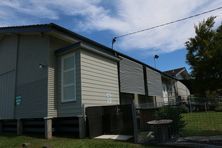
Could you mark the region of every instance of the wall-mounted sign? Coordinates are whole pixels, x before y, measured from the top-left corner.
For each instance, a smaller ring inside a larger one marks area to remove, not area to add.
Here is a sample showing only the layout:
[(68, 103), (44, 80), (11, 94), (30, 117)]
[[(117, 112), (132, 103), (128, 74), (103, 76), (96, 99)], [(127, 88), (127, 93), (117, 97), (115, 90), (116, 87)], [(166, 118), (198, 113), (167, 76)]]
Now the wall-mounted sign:
[(16, 101), (15, 99), (16, 106), (19, 106), (20, 105), (22, 101), (22, 97), (20, 96), (16, 96)]
[(111, 104), (112, 102), (112, 94), (110, 93), (106, 93), (106, 99), (107, 103)]

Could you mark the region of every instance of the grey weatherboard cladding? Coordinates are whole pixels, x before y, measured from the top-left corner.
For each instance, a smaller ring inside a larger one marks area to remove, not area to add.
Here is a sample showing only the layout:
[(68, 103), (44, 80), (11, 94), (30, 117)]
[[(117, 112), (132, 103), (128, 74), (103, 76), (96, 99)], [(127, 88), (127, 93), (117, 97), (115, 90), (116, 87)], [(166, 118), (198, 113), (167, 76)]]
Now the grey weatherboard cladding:
[(151, 96), (161, 96), (162, 98), (162, 85), (161, 74), (151, 69), (147, 68), (146, 69), (147, 77), (148, 91), (148, 95)]
[(15, 35), (11, 36), (4, 36), (0, 38), (0, 119), (10, 119), (14, 118), (14, 114), (15, 88), (16, 65), (16, 60), (18, 37)]
[(41, 64), (47, 63), (48, 58), (48, 54), (49, 40), (47, 36), (33, 35), (34, 36), (28, 35), (29, 36), (21, 35), (20, 40), (18, 51), (17, 81), (16, 86), (17, 87), (16, 96), (21, 96), (22, 100), (21, 105), (17, 106), (16, 107), (16, 118), (38, 118), (47, 117), (47, 75), (48, 71), (47, 68), (40, 69), (39, 64), (43, 63)]
[[(47, 107), (46, 109), (47, 101), (47, 69), (39, 69), (39, 64), (47, 62), (48, 39), (46, 36), (34, 35), (6, 35), (1, 38), (0, 45), (0, 83), (1, 87), (0, 89), (1, 93), (0, 98), (0, 109), (1, 107), (0, 117), (1, 119), (26, 118), (41, 118), (47, 116)], [(16, 96), (21, 96), (21, 101), (20, 105), (15, 106), (15, 100)]]
[(14, 108), (15, 88), (15, 71), (12, 71), (0, 76), (0, 119), (10, 119), (14, 118)]
[(129, 93), (141, 94), (145, 94), (144, 81), (143, 65), (135, 62), (124, 57), (121, 57), (120, 64), (119, 63), (120, 69), (120, 92)]

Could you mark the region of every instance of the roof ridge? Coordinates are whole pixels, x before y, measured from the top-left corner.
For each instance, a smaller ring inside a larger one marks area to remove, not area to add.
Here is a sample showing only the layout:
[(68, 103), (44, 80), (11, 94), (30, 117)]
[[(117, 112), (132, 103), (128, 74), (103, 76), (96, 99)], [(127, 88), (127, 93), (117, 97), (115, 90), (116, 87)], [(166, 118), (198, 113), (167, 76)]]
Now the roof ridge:
[(42, 24), (33, 24), (21, 25), (7, 26), (0, 26), (0, 29), (15, 28), (19, 28), (28, 27), (33, 27), (37, 26), (35, 27), (40, 26), (45, 26), (55, 24), (53, 23), (46, 23)]

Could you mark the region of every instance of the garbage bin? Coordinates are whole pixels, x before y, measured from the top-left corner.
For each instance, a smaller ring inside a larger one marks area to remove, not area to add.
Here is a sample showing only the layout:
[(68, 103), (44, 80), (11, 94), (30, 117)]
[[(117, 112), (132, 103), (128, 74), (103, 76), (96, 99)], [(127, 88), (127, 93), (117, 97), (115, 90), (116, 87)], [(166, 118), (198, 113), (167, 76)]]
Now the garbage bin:
[(169, 141), (171, 137), (170, 135), (169, 128), (170, 130), (170, 125), (172, 122), (172, 120), (167, 119), (164, 119), (160, 120), (153, 120), (146, 123), (151, 126), (151, 127), (154, 131), (155, 138), (157, 141), (162, 143), (165, 142)]

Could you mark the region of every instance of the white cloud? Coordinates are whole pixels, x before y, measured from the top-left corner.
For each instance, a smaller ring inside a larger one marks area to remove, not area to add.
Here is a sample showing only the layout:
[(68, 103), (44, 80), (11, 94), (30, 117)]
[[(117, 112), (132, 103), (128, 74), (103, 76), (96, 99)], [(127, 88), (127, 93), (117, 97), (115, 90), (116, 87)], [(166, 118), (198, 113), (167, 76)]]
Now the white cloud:
[[(34, 18), (56, 20), (62, 19), (61, 15), (76, 16), (81, 16), (77, 27), (82, 29), (82, 31), (95, 31), (108, 30), (114, 32), (114, 34), (119, 35), (157, 25), (192, 15), (201, 12), (221, 6), (222, 6), (221, 0), (177, 0), (116, 0), (105, 2), (101, 0), (34, 0), (1, 0), (0, 7), (0, 25), (24, 25), (22, 24), (32, 23), (29, 18), (22, 18), (17, 14), (24, 14)], [(221, 14), (219, 18), (217, 18), (217, 23), (222, 20), (221, 11), (217, 11), (209, 14), (191, 19), (191, 20), (178, 23), (168, 26), (137, 34), (119, 39), (115, 46), (124, 50), (135, 50), (153, 53), (154, 52), (169, 52), (184, 48), (184, 42), (190, 37), (194, 35), (194, 31), (193, 26), (201, 20), (209, 16)], [(112, 5), (112, 7), (103, 6), (104, 3)]]
[[(105, 29), (114, 31), (118, 35), (124, 34), (130, 32), (132, 32), (164, 23), (186, 17), (191, 15), (222, 6), (222, 2), (219, 0), (212, 1), (206, 0), (170, 0), (166, 1), (162, 0), (152, 0), (148, 1), (144, 0), (121, 0), (116, 3), (117, 9), (117, 16), (106, 16), (103, 18), (94, 19), (90, 24), (92, 30), (97, 29)], [(117, 44), (117, 48), (122, 48), (125, 50), (136, 50), (147, 51), (151, 53), (156, 52), (169, 52), (184, 48), (184, 44), (186, 40), (190, 37), (194, 35), (194, 24), (196, 24), (204, 18), (213, 15), (218, 15), (218, 11), (212, 13), (191, 19), (188, 21), (178, 23), (168, 26), (141, 33), (136, 34), (119, 39)], [(220, 18), (216, 20), (222, 20)]]

